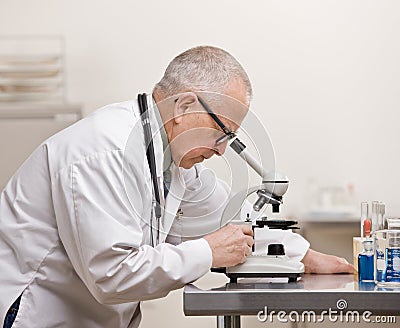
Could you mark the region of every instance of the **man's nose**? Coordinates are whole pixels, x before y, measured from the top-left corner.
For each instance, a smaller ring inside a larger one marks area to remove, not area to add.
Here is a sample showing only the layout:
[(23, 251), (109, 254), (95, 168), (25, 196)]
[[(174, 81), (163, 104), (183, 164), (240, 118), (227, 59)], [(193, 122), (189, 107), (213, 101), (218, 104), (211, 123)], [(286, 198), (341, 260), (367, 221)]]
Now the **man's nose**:
[(227, 140), (221, 144), (217, 145), (214, 146), (214, 149), (216, 153), (216, 155), (221, 156), (225, 153), (228, 143), (228, 140)]

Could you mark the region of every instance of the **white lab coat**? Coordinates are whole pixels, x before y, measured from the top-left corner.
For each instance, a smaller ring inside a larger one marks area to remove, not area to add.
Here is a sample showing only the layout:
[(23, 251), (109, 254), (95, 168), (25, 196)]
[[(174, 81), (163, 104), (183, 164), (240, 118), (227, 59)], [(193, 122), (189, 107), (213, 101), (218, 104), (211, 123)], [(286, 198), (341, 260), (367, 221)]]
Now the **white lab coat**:
[[(0, 195), (0, 325), (4, 320), (7, 310), (16, 298), (22, 294), (21, 304), (13, 327), (138, 327), (140, 320), (139, 301), (165, 296), (170, 291), (197, 279), (210, 270), (213, 255), (205, 239), (195, 239), (184, 230), (196, 231), (196, 225), (200, 235), (218, 227), (222, 207), (228, 196), (225, 185), (216, 180), (211, 187), (202, 183), (202, 175), (208, 181), (210, 173), (200, 164), (188, 170), (172, 166), (172, 181), (161, 223), (160, 245), (150, 247), (149, 226), (152, 208), (152, 186), (146, 158), (143, 131), (136, 101), (108, 105), (42, 143), (19, 169)], [(287, 249), (300, 259), (310, 245), (296, 234), (287, 234), (285, 241)], [(154, 140), (158, 180), (162, 187), (162, 169), (163, 149), (160, 135), (156, 134)], [(202, 196), (206, 188), (209, 196), (202, 199), (201, 206), (192, 200)], [(150, 109), (153, 131), (157, 131), (157, 122), (153, 113)], [(175, 219), (178, 208), (182, 209), (183, 215)]]

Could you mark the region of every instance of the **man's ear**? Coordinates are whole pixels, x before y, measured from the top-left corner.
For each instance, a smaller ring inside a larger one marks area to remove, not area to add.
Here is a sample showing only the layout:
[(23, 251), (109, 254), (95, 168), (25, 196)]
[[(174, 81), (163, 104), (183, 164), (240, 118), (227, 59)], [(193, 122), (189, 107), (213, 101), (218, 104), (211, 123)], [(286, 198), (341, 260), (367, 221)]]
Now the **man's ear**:
[(177, 125), (178, 124), (181, 123), (183, 115), (183, 114), (187, 112), (192, 108), (198, 103), (198, 99), (196, 94), (192, 92), (187, 92), (180, 94), (179, 97), (176, 102), (174, 108), (174, 114), (173, 119)]

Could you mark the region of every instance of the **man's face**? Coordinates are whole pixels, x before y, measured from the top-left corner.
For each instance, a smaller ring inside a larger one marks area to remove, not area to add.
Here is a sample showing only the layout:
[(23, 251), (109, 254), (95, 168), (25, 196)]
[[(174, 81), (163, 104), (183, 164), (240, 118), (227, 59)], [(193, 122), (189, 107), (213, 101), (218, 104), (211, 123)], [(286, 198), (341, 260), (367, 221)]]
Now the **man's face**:
[[(207, 112), (199, 102), (197, 96), (200, 96), (228, 129), (230, 131), (237, 131), (248, 109), (246, 105), (246, 94), (244, 86), (240, 83), (234, 82), (230, 86), (224, 95), (213, 95), (209, 97), (204, 93), (195, 94), (191, 93), (183, 94), (177, 99), (176, 104), (179, 119), (173, 121), (170, 138), (170, 144), (172, 156), (174, 161), (178, 166), (186, 168), (191, 168), (194, 164), (199, 163), (215, 155), (221, 156), (225, 151), (229, 141), (225, 137), (223, 142), (217, 142), (225, 134), (212, 117)], [(214, 99), (214, 101), (207, 101), (207, 99)]]
[[(198, 112), (194, 113), (188, 113), (185, 119), (186, 121), (179, 133), (170, 144), (173, 159), (180, 167), (189, 168), (195, 164), (209, 158), (214, 155), (222, 155), (225, 151), (228, 143), (228, 139), (217, 145), (216, 141), (225, 135), (208, 113), (204, 112)], [(239, 126), (238, 124), (220, 116), (219, 115), (220, 120), (226, 125), (229, 130), (236, 131)]]

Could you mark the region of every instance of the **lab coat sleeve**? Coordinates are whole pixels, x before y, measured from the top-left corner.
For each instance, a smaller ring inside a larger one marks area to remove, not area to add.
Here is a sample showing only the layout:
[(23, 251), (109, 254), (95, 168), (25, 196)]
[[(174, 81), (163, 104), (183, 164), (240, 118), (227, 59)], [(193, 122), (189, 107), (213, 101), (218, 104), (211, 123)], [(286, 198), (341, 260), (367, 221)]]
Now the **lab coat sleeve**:
[(194, 240), (175, 245), (163, 243), (154, 248), (143, 244), (144, 237), (142, 217), (151, 208), (146, 208), (145, 190), (149, 187), (141, 174), (131, 176), (133, 187), (136, 192), (134, 199), (128, 199), (122, 174), (123, 153), (119, 149), (90, 156), (69, 166), (60, 172), (53, 178), (52, 185), (53, 199), (58, 227), (60, 237), (70, 260), (76, 272), (93, 295), (100, 303), (113, 304), (163, 297), (170, 291), (181, 287), (187, 283), (195, 280), (210, 270), (212, 259), (211, 249), (205, 239)]

